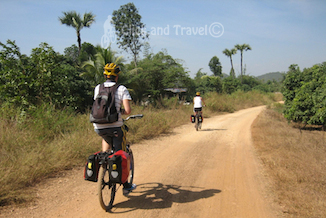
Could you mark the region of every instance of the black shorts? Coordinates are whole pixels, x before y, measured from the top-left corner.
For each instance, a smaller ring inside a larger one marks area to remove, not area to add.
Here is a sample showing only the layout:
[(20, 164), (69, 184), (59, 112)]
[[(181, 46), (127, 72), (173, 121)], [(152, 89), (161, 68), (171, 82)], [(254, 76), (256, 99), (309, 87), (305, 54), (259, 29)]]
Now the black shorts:
[(114, 128), (96, 129), (95, 130), (96, 133), (100, 136), (109, 144), (114, 146), (115, 150), (116, 151), (120, 150), (124, 150), (125, 145), (124, 144), (123, 142), (125, 141), (125, 135), (123, 130), (122, 127), (114, 127)]
[(202, 107), (198, 108), (194, 108), (194, 112), (197, 112), (202, 111)]

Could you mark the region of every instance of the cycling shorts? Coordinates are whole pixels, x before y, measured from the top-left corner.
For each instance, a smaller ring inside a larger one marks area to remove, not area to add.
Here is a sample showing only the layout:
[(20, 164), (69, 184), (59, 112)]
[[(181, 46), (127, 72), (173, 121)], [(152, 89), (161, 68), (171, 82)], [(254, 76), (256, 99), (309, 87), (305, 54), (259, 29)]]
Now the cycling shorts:
[(114, 127), (114, 128), (96, 129), (94, 129), (96, 133), (104, 139), (108, 144), (113, 145), (113, 146), (115, 149), (115, 151), (122, 150), (123, 145), (122, 145), (125, 140), (124, 139), (124, 132), (123, 132), (121, 127)]

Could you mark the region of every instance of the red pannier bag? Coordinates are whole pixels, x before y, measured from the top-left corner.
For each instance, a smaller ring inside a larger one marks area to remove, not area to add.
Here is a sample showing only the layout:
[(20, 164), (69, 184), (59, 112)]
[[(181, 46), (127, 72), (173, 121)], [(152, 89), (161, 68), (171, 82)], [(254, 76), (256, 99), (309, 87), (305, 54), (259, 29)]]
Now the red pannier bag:
[(108, 166), (109, 170), (110, 181), (113, 182), (122, 184), (126, 182), (127, 182), (129, 176), (130, 168), (130, 155), (124, 151), (120, 150), (109, 156)]

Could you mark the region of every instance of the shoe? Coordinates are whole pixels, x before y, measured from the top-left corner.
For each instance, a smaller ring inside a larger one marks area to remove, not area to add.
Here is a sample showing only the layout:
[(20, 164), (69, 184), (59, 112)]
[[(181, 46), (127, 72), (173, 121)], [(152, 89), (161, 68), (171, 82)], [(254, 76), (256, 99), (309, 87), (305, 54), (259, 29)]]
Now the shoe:
[(128, 196), (130, 192), (131, 192), (136, 189), (137, 185), (136, 187), (136, 184), (129, 184), (130, 187), (124, 187), (123, 190), (123, 194), (124, 196)]

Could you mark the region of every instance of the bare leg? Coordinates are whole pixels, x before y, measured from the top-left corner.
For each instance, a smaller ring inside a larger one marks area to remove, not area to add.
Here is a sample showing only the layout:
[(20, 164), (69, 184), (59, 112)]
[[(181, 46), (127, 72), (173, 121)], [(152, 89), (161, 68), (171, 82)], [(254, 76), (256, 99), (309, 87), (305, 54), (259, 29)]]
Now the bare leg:
[(102, 150), (103, 152), (111, 150), (111, 146), (103, 139), (102, 140)]

